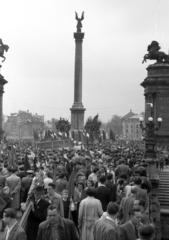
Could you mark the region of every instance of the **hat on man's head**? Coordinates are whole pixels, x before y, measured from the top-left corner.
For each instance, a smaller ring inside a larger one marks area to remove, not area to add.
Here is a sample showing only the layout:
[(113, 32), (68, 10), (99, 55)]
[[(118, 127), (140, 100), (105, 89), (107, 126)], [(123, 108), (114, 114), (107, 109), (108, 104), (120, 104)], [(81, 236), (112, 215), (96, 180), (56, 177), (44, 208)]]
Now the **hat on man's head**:
[(43, 194), (44, 192), (44, 190), (42, 186), (39, 185), (35, 188), (34, 193), (37, 194)]

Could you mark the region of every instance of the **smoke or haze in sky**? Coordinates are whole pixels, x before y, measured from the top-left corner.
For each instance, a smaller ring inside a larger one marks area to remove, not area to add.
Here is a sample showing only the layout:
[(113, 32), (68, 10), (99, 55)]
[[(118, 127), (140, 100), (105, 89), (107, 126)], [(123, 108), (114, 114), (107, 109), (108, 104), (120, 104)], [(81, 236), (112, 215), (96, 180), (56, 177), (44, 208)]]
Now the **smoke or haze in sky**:
[(70, 109), (73, 103), (74, 89), (74, 79), (75, 45), (73, 34), (76, 30), (75, 10), (80, 15), (84, 11), (83, 29), (82, 30), (85, 34), (83, 45), (83, 104), (86, 109), (85, 118), (99, 114), (99, 118), (103, 121), (107, 121), (115, 114), (122, 116), (129, 112), (131, 108), (136, 114), (144, 110), (144, 89), (139, 85), (146, 77), (147, 72), (146, 67), (154, 62), (152, 60), (142, 65), (142, 60), (147, 51), (147, 47), (153, 39), (159, 42), (162, 50), (168, 54), (169, 44), (169, 1), (165, 0), (88, 0), (5, 0), (0, 3), (1, 8), (0, 21), (0, 36), (5, 44), (9, 45), (9, 51), (5, 53), (6, 59), (2, 66), (1, 73), (8, 82), (5, 86), (5, 91), (3, 101), (3, 112), (8, 115), (19, 110), (28, 110), (33, 113), (44, 115), (46, 120), (62, 117), (70, 119)]

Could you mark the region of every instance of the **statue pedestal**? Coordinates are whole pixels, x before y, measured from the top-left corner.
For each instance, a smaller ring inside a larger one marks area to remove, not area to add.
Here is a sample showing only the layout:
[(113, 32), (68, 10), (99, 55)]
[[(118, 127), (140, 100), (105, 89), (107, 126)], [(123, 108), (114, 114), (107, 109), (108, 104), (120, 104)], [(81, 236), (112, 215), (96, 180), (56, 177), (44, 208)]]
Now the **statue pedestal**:
[(8, 83), (0, 73), (0, 142), (1, 142), (3, 138), (3, 134), (4, 132), (2, 128), (2, 121), (3, 107), (3, 97), (4, 89), (4, 85)]
[[(149, 65), (147, 68), (147, 76), (145, 80), (141, 83), (141, 86), (144, 87), (145, 103), (145, 104), (150, 103), (154, 104), (153, 105), (153, 116), (152, 116), (156, 125), (157, 127), (158, 125), (157, 118), (161, 117), (162, 118), (162, 122), (160, 130), (156, 133), (155, 137), (156, 143), (158, 143), (161, 145), (168, 145), (169, 143), (169, 64), (165, 63), (162, 64), (157, 64)], [(147, 116), (148, 112), (145, 112), (145, 116)]]

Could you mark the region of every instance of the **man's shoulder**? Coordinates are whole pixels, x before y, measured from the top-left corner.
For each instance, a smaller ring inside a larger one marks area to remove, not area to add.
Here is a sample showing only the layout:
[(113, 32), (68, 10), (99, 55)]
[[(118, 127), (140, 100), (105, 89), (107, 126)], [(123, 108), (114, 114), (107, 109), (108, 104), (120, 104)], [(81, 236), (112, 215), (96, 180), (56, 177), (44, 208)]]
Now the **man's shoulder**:
[(45, 228), (49, 225), (49, 221), (47, 220), (45, 221), (43, 221), (43, 222), (39, 224), (39, 228), (41, 229)]
[(120, 224), (120, 229), (129, 229), (127, 228), (131, 225), (129, 221), (125, 223), (121, 225)]

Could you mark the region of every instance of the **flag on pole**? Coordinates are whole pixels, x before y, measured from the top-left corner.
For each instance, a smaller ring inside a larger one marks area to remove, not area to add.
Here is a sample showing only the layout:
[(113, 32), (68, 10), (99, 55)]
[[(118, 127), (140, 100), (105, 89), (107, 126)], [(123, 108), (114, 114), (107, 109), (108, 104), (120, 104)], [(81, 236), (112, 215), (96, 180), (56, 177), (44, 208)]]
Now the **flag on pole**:
[(116, 141), (115, 133), (114, 133), (112, 129), (110, 129), (110, 140), (115, 141)]

